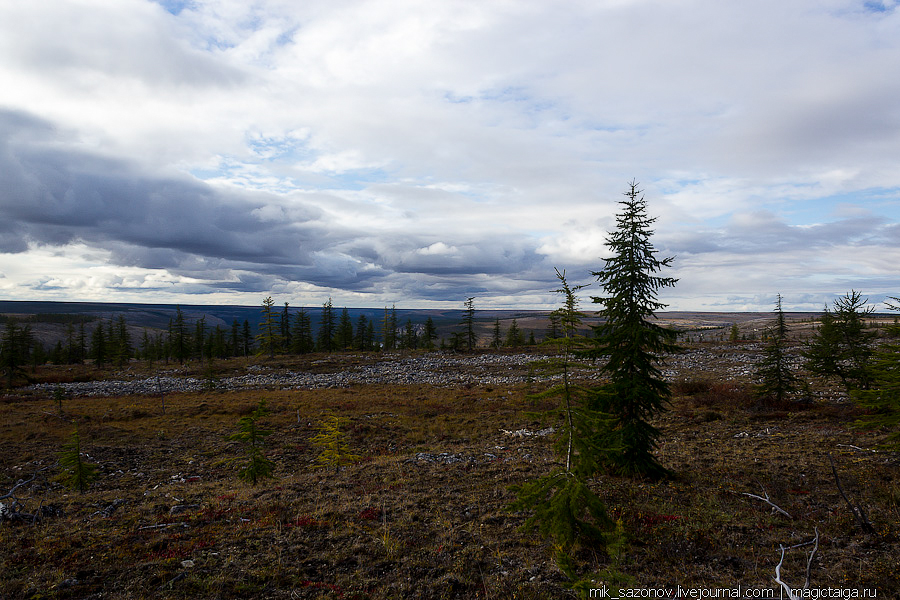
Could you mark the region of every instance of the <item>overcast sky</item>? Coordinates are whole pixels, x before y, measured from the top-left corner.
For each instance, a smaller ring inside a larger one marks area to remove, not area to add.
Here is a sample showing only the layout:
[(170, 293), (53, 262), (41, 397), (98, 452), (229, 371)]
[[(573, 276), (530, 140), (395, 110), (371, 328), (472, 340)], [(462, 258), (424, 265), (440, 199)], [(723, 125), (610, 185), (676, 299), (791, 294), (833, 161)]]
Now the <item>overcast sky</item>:
[(897, 0), (593, 0), (557, 2), (546, 0), (0, 0), (0, 299), (259, 304), (266, 295), (295, 306), (320, 305), (330, 296), (338, 307), (458, 307), (472, 295), (478, 307), (553, 307), (554, 267), (566, 270), (572, 283), (587, 283), (609, 253), (603, 245), (629, 181), (638, 180), (645, 194), (660, 257), (676, 257), (664, 274), (680, 281), (660, 297), (673, 310), (772, 310), (777, 292), (788, 310), (815, 310), (854, 288), (876, 303), (900, 293), (900, 16)]

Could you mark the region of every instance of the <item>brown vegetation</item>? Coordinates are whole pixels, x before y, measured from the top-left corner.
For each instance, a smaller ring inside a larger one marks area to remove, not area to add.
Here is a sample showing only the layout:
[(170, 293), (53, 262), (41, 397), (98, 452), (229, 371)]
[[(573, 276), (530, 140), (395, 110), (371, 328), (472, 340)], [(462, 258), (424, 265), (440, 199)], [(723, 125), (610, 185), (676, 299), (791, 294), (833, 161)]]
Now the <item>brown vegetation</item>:
[[(54, 461), (77, 421), (83, 449), (100, 468), (100, 479), (81, 495), (60, 485), (50, 468), (14, 492), (23, 511), (41, 518), (0, 522), (0, 598), (557, 598), (571, 594), (543, 541), (517, 531), (526, 516), (505, 510), (513, 498), (508, 486), (550, 471), (553, 459), (547, 437), (508, 433), (547, 426), (531, 419), (527, 395), (538, 383), (510, 388), (373, 385), (321, 390), (271, 390), (168, 394), (163, 415), (158, 397), (66, 398), (61, 416), (53, 398), (12, 392), (0, 399), (0, 496)], [(898, 565), (900, 508), (896, 455), (870, 451), (884, 434), (852, 429), (855, 411), (848, 403), (821, 399), (810, 405), (762, 406), (750, 391), (748, 382), (682, 372), (676, 376), (674, 405), (656, 423), (663, 431), (657, 457), (678, 476), (657, 483), (598, 475), (592, 483), (626, 533), (628, 542), (617, 558), (618, 569), (640, 587), (774, 587), (780, 549), (810, 540), (818, 528), (819, 545), (810, 570), (812, 587), (877, 588), (879, 598), (900, 597)], [(276, 463), (275, 477), (252, 487), (237, 478), (243, 448), (227, 438), (263, 398), (267, 404), (265, 455)], [(317, 466), (319, 449), (310, 442), (329, 415), (341, 416), (349, 448), (363, 459), (339, 469)], [(806, 553), (801, 548), (787, 553), (781, 572), (782, 579), (801, 586), (806, 572)], [(832, 455), (848, 498), (862, 506), (876, 533), (862, 531), (836, 486), (828, 456)], [(576, 558), (601, 570), (613, 560), (606, 553), (584, 551)], [(341, 368), (340, 359), (318, 356), (305, 359), (308, 368)], [(61, 369), (39, 375), (53, 381), (98, 374)], [(215, 373), (239, 372), (245, 365), (220, 363)], [(766, 496), (791, 518), (747, 494)]]

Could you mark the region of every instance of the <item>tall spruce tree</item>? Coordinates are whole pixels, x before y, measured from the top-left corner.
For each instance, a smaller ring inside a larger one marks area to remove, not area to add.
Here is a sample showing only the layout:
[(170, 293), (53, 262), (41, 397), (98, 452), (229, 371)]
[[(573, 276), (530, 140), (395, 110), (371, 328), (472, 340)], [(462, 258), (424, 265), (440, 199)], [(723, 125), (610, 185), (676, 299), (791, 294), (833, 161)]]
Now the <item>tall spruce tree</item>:
[(282, 349), (284, 351), (290, 351), (292, 343), (291, 319), (289, 309), (289, 303), (285, 301), (280, 317), (280, 330)]
[(434, 342), (437, 338), (437, 331), (432, 318), (428, 317), (425, 323), (421, 341), (421, 344), (423, 348), (430, 350), (435, 348)]
[(169, 332), (169, 338), (172, 349), (172, 356), (182, 364), (188, 358), (189, 352), (189, 336), (184, 316), (180, 306), (176, 306), (176, 315), (174, 321), (170, 321)]
[(329, 296), (328, 301), (323, 304), (317, 342), (317, 349), (322, 352), (332, 352), (335, 347), (335, 333), (336, 325), (332, 300)]
[(360, 314), (358, 318), (356, 328), (354, 333), (353, 348), (362, 351), (367, 351), (371, 349), (370, 343), (367, 339), (368, 319), (365, 314)]
[(267, 354), (269, 357), (273, 357), (279, 349), (281, 344), (280, 335), (280, 326), (276, 319), (276, 315), (273, 309), (274, 305), (274, 300), (270, 297), (266, 297), (262, 304), (262, 319), (259, 325), (259, 333), (257, 334), (258, 348), (257, 355)]
[(407, 319), (403, 332), (402, 341), (402, 347), (405, 349), (416, 349), (418, 345), (418, 336), (414, 325), (413, 324), (411, 319)]
[(338, 323), (336, 337), (336, 345), (339, 350), (348, 350), (353, 348), (353, 341), (354, 337), (353, 324), (349, 312), (347, 308), (343, 308)]
[(501, 326), (499, 317), (497, 318), (493, 327), (492, 334), (491, 343), (491, 347), (495, 349), (499, 349), (503, 343), (501, 331)]
[(27, 356), (22, 341), (22, 329), (18, 327), (16, 320), (10, 317), (6, 321), (3, 337), (0, 341), (0, 361), (7, 383), (7, 387), (12, 388), (16, 375), (22, 371), (22, 366), (26, 364)]
[(474, 329), (475, 316), (474, 297), (469, 297), (464, 303), (465, 312), (464, 310), (462, 325), (464, 325), (464, 344), (466, 349), (470, 351), (474, 350), (476, 346), (476, 337)]
[(606, 361), (601, 368), (609, 382), (597, 390), (598, 409), (614, 416), (615, 422), (604, 447), (620, 449), (607, 454), (606, 464), (613, 472), (654, 477), (666, 476), (669, 472), (652, 456), (660, 433), (649, 421), (663, 411), (670, 398), (669, 387), (658, 366), (664, 354), (678, 350), (675, 333), (654, 322), (655, 312), (667, 306), (658, 301), (658, 290), (676, 285), (677, 279), (655, 275), (663, 269), (670, 266), (673, 258), (658, 259), (650, 239), (654, 233), (650, 226), (657, 220), (648, 216), (646, 203), (636, 181), (632, 181), (616, 217), (616, 230), (608, 234), (607, 245), (613, 252), (613, 257), (603, 259), (605, 264), (602, 270), (593, 273), (607, 296), (593, 298), (593, 302), (601, 305), (602, 322), (594, 327), (594, 346), (589, 355)]
[(94, 360), (96, 365), (101, 366), (105, 365), (108, 358), (108, 342), (106, 333), (105, 333), (102, 320), (98, 322), (92, 333), (91, 340), (91, 356)]
[[(881, 447), (890, 450), (900, 450), (900, 325), (896, 320), (888, 328), (887, 332), (892, 340), (885, 343), (875, 352), (870, 369), (872, 383), (870, 389), (853, 391), (853, 397), (856, 403), (868, 412), (857, 421), (857, 426), (864, 428), (887, 428), (890, 433)], [(889, 310), (900, 311), (900, 298), (894, 297), (888, 304)]]
[(522, 333), (518, 326), (516, 319), (513, 319), (507, 331), (505, 345), (509, 347), (518, 347), (523, 344)]
[(293, 327), (291, 352), (295, 354), (304, 354), (313, 352), (315, 349), (315, 342), (312, 330), (311, 318), (306, 309), (301, 307), (296, 314)]

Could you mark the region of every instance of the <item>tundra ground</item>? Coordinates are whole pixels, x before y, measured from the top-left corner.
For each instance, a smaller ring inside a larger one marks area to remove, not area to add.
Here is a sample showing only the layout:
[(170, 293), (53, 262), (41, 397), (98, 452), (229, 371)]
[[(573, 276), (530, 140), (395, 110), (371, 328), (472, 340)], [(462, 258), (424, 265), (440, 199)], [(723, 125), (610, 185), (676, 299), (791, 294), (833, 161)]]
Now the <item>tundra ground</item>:
[[(66, 397), (61, 406), (47, 393), (11, 392), (0, 399), (0, 496), (37, 473), (33, 481), (15, 490), (20, 513), (43, 515), (37, 520), (0, 521), (0, 598), (573, 598), (545, 540), (519, 529), (526, 515), (506, 510), (514, 496), (508, 487), (550, 471), (556, 464), (548, 435), (534, 435), (553, 425), (532, 415), (541, 408), (525, 398), (544, 384), (527, 381), (506, 386), (469, 384), (460, 386), (377, 384), (310, 390), (215, 390), (166, 394), (164, 414), (160, 396)], [(621, 520), (627, 542), (614, 553), (584, 547), (576, 555), (582, 565), (642, 588), (767, 588), (779, 593), (773, 579), (782, 550), (818, 538), (818, 549), (807, 566), (811, 544), (787, 551), (780, 571), (785, 582), (801, 588), (808, 573), (811, 588), (869, 589), (880, 598), (900, 598), (900, 492), (898, 455), (874, 450), (885, 432), (854, 430), (855, 408), (837, 396), (823, 391), (814, 403), (766, 407), (753, 400), (748, 379), (715, 374), (715, 363), (696, 369), (682, 356), (673, 377), (674, 403), (656, 424), (663, 431), (657, 455), (677, 476), (658, 483), (599, 475), (592, 482), (614, 518)], [(262, 399), (267, 401), (265, 455), (275, 463), (275, 477), (251, 486), (236, 476), (246, 454), (242, 444), (227, 438)], [(87, 460), (100, 466), (100, 478), (82, 495), (57, 482), (56, 457), (77, 425)], [(328, 415), (344, 417), (343, 435), (359, 461), (344, 467), (318, 466), (319, 449), (310, 442)], [(266, 363), (269, 368), (341, 369), (362, 360), (319, 357), (300, 364)], [(56, 382), (105, 374), (48, 369), (34, 376)], [(862, 508), (875, 532), (863, 532), (847, 501)], [(734, 354), (736, 346), (706, 347), (693, 352)], [(220, 375), (247, 366), (223, 362), (213, 366)], [(847, 498), (839, 492), (829, 454)]]

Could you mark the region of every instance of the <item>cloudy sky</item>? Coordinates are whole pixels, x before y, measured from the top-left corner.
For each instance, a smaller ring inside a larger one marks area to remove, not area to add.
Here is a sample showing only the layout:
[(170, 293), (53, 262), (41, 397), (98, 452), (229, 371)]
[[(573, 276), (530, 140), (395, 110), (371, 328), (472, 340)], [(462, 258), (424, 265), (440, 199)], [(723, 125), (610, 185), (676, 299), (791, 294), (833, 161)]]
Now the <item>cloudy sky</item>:
[(259, 304), (266, 295), (296, 305), (319, 305), (330, 296), (337, 306), (457, 307), (474, 295), (477, 307), (545, 308), (553, 304), (554, 268), (566, 269), (573, 283), (587, 283), (609, 253), (603, 245), (629, 180), (640, 181), (651, 215), (658, 217), (653, 241), (661, 256), (676, 256), (666, 275), (680, 278), (661, 298), (674, 310), (771, 310), (778, 292), (788, 309), (813, 310), (854, 288), (875, 302), (900, 294), (900, 12), (897, 1), (829, 0), (477, 0), (0, 0), (0, 299)]

